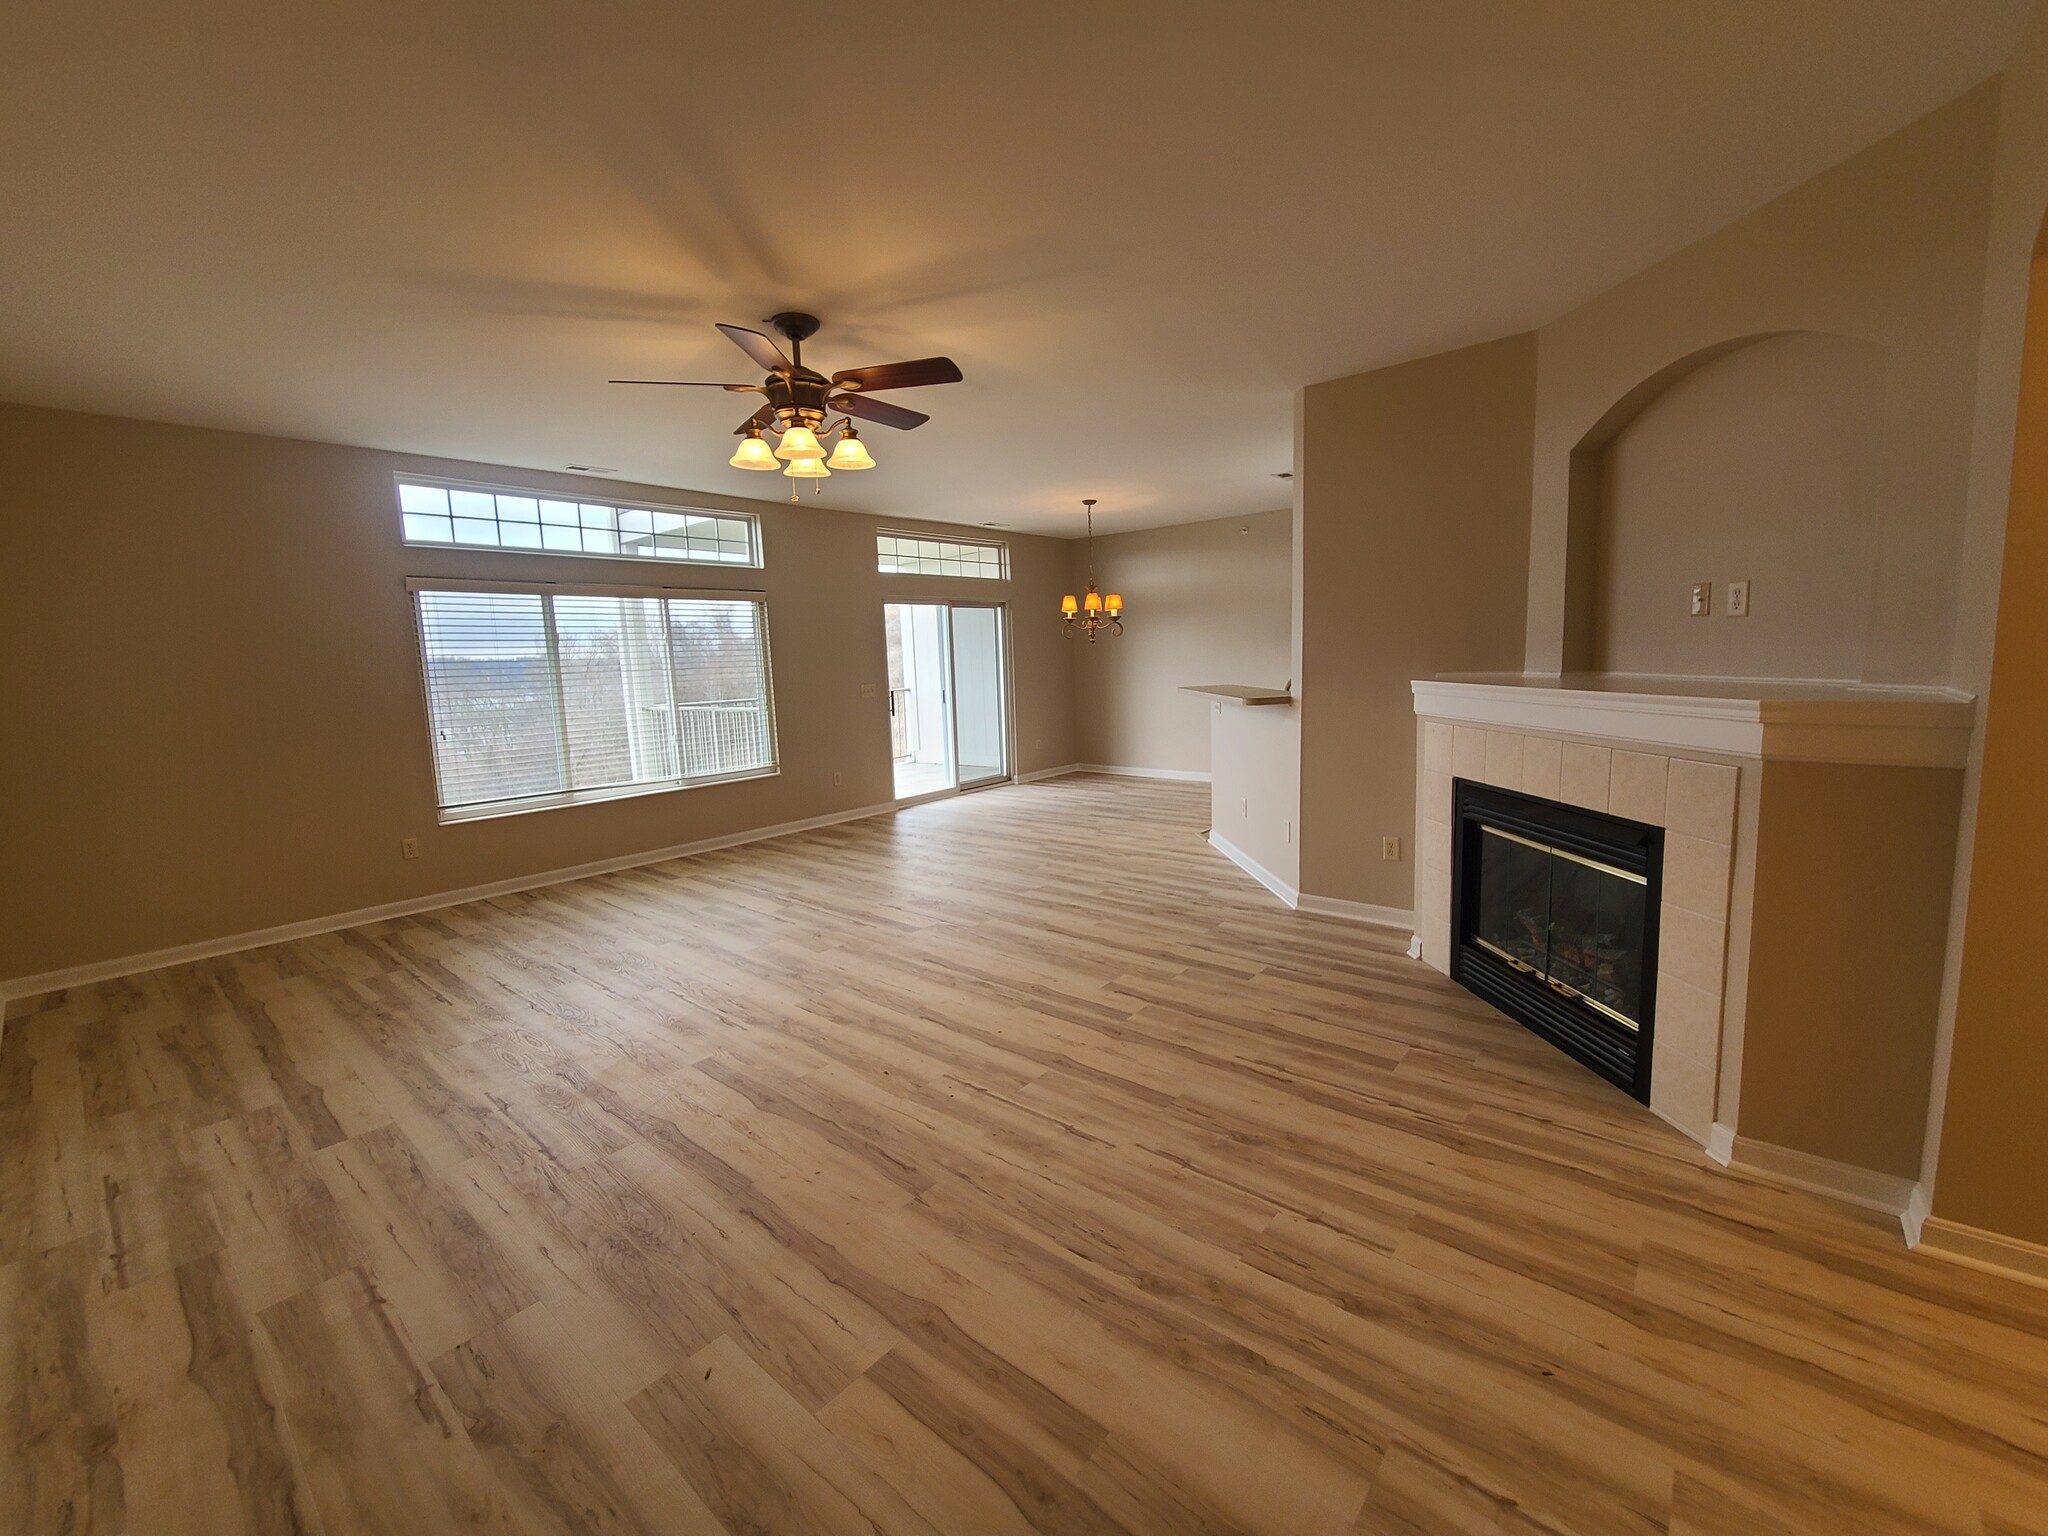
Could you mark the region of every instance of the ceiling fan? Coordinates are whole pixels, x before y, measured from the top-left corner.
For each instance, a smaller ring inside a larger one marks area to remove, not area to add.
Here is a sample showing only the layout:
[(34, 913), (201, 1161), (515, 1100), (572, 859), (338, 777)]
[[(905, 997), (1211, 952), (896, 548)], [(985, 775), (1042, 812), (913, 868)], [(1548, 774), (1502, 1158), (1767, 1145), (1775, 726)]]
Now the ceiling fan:
[[(715, 327), (768, 373), (760, 384), (709, 381), (611, 380), (614, 384), (723, 388), (727, 391), (761, 393), (767, 401), (735, 431), (743, 439), (728, 462), (738, 468), (765, 471), (779, 469), (791, 479), (827, 479), (832, 469), (857, 470), (875, 466), (850, 417), (909, 431), (931, 419), (925, 414), (871, 396), (879, 391), (958, 382), (964, 377), (951, 358), (934, 357), (847, 370), (827, 377), (802, 364), (802, 343), (818, 330), (820, 321), (809, 313), (786, 311), (771, 316), (768, 323), (790, 342), (789, 357), (763, 332), (723, 323)], [(822, 438), (839, 435), (828, 460)], [(763, 434), (773, 431), (780, 439), (771, 446)], [(829, 422), (833, 412), (843, 413), (837, 422)]]

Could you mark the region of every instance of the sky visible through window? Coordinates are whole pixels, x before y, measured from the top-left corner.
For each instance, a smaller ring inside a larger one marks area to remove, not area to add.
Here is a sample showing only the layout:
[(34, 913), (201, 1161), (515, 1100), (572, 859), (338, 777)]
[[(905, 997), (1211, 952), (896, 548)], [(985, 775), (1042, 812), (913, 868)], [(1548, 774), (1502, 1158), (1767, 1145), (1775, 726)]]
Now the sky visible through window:
[(404, 540), (408, 543), (750, 566), (759, 564), (754, 520), (743, 515), (574, 501), (479, 488), (400, 482), (398, 488)]

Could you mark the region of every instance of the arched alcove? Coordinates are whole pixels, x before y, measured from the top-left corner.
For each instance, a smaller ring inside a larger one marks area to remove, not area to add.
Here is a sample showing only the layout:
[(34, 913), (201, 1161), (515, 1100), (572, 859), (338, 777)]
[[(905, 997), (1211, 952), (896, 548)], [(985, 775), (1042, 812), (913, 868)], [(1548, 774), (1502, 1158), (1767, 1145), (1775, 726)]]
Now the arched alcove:
[[(1863, 674), (1879, 528), (1875, 510), (1886, 353), (1872, 342), (1815, 331), (1784, 331), (1731, 339), (1674, 361), (1627, 392), (1590, 428), (1572, 453), (1566, 606), (1568, 670), (1696, 677), (1860, 678)], [(1727, 582), (1751, 582), (1750, 615), (1730, 619), (1723, 601)], [(1713, 614), (1691, 618), (1686, 600), (1698, 581), (1714, 583)]]

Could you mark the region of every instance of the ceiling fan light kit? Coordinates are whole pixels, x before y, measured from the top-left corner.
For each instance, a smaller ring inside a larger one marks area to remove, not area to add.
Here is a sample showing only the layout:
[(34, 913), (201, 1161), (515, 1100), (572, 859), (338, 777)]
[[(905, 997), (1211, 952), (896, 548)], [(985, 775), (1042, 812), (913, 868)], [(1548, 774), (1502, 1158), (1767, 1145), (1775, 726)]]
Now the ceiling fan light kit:
[(1083, 504), (1087, 520), (1087, 557), (1088, 577), (1085, 592), (1078, 597), (1070, 593), (1061, 598), (1061, 610), (1064, 632), (1068, 634), (1082, 633), (1092, 645), (1100, 633), (1119, 637), (1123, 632), (1124, 600), (1119, 593), (1100, 594), (1094, 577), (1092, 551), (1092, 509), (1097, 503), (1097, 498), (1085, 498)]
[[(823, 481), (834, 471), (858, 471), (876, 467), (876, 461), (854, 427), (852, 417), (908, 431), (930, 419), (925, 414), (870, 397), (876, 391), (958, 382), (964, 377), (951, 358), (933, 357), (843, 371), (827, 377), (802, 364), (802, 343), (820, 328), (817, 317), (789, 310), (770, 317), (769, 323), (790, 342), (788, 356), (767, 335), (744, 327), (721, 324), (716, 327), (767, 373), (761, 384), (722, 384), (704, 381), (615, 380), (611, 383), (717, 388), (762, 394), (767, 401), (736, 430), (742, 440), (727, 462), (735, 468), (765, 472), (779, 469), (787, 478)], [(828, 459), (824, 440), (837, 437)]]

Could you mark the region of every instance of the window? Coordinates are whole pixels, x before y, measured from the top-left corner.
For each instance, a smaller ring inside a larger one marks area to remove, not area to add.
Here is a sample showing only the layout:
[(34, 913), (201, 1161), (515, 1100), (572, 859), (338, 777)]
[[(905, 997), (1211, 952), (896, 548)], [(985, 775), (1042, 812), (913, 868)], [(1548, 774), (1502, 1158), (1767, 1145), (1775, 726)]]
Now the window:
[(756, 595), (536, 591), (414, 582), (439, 804), (447, 821), (771, 773), (777, 768), (764, 601)]
[(406, 480), (397, 483), (404, 541), (409, 544), (475, 547), (750, 566), (760, 565), (757, 523), (751, 516), (696, 510), (574, 501), (478, 486)]
[(1006, 545), (999, 543), (981, 543), (926, 538), (897, 533), (877, 534), (878, 568), (882, 574), (904, 574), (997, 579), (1007, 579)]

